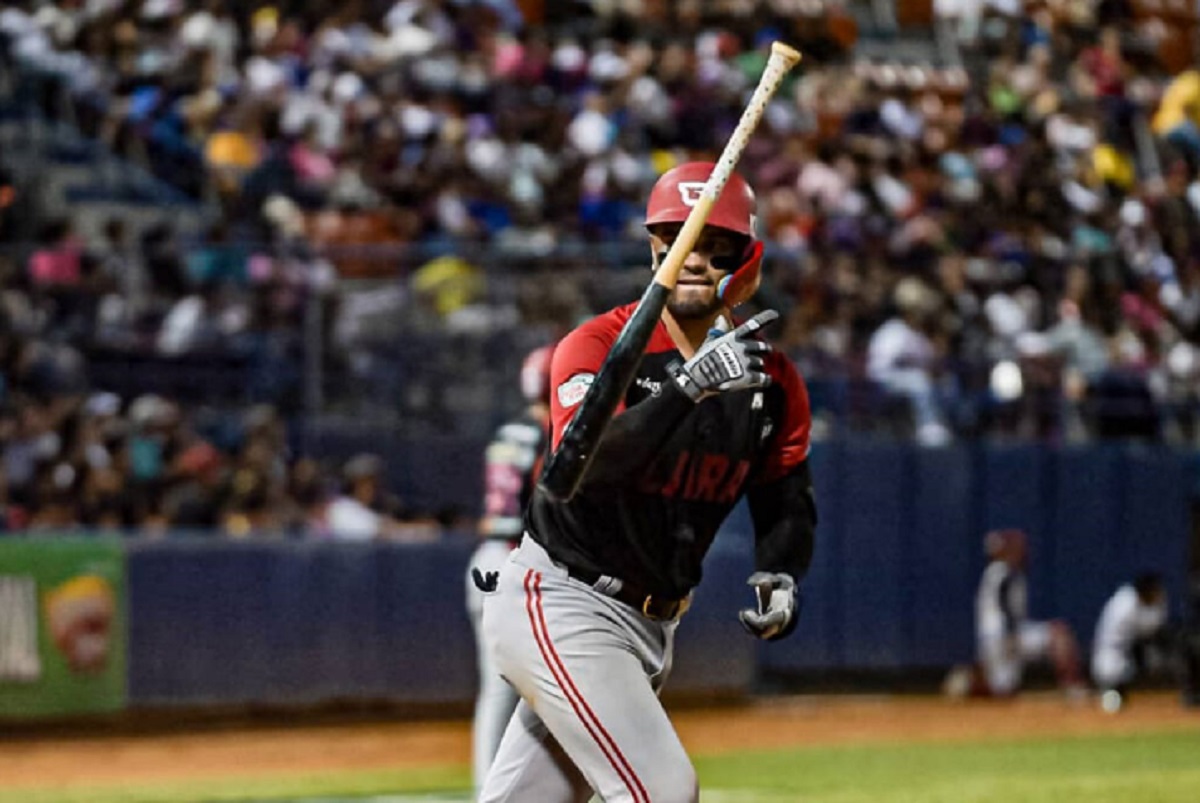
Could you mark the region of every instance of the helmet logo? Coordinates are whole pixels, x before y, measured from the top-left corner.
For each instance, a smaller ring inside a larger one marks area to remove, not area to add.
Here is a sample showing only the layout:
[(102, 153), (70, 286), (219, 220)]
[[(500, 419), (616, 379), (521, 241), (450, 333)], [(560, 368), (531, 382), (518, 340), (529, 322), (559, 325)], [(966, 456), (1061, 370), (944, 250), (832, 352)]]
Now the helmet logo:
[(705, 186), (705, 182), (680, 182), (677, 186), (683, 204), (689, 207), (693, 207), (698, 204)]

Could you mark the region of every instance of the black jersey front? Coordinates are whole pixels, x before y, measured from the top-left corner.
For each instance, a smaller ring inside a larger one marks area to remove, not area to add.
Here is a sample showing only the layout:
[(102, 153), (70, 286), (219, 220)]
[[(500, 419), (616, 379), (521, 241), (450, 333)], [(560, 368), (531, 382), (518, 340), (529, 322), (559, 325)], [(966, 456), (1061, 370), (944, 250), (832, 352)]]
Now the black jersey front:
[[(702, 562), (721, 524), (748, 487), (782, 477), (806, 459), (810, 425), (807, 393), (791, 362), (775, 352), (768, 356), (766, 369), (774, 381), (767, 388), (721, 393), (694, 404), (673, 387), (666, 371), (667, 363), (681, 357), (664, 325), (660, 321), (617, 417), (645, 404), (660, 404), (665, 414), (638, 419), (638, 431), (630, 433), (637, 448), (597, 455), (579, 491), (567, 502), (556, 502), (537, 489), (526, 514), (527, 530), (557, 558), (575, 566), (622, 578), (669, 598), (683, 595), (700, 581)], [(555, 446), (634, 306), (628, 305), (594, 318), (567, 336), (556, 349), (552, 369), (552, 439)]]

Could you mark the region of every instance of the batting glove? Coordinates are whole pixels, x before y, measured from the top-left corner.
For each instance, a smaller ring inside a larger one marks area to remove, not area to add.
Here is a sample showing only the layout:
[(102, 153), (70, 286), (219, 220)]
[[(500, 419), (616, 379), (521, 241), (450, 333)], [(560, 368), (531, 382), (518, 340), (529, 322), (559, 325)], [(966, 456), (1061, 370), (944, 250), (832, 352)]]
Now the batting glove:
[(792, 576), (782, 573), (755, 572), (747, 579), (747, 584), (755, 588), (757, 607), (753, 609), (744, 609), (739, 612), (740, 622), (750, 634), (761, 639), (771, 641), (783, 638), (794, 630), (801, 607), (801, 599), (796, 582)]
[(773, 310), (765, 310), (742, 324), (731, 332), (721, 333), (714, 331), (692, 358), (682, 364), (677, 360), (667, 366), (668, 373), (683, 392), (695, 402), (719, 392), (764, 387), (770, 384), (772, 378), (763, 371), (763, 357), (772, 350), (770, 345), (753, 337), (755, 333), (778, 318), (778, 313)]

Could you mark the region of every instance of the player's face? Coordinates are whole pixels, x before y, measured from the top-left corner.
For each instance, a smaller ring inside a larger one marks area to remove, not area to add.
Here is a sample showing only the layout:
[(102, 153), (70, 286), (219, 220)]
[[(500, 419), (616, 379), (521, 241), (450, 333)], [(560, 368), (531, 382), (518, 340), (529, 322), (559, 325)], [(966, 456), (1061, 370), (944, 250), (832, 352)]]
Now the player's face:
[[(744, 238), (716, 227), (705, 227), (684, 263), (675, 288), (668, 298), (667, 308), (676, 319), (694, 319), (711, 317), (723, 307), (717, 292), (719, 281), (738, 267), (737, 263), (745, 248)], [(681, 224), (657, 226), (651, 234), (651, 244), (656, 267), (660, 264), (679, 232)]]

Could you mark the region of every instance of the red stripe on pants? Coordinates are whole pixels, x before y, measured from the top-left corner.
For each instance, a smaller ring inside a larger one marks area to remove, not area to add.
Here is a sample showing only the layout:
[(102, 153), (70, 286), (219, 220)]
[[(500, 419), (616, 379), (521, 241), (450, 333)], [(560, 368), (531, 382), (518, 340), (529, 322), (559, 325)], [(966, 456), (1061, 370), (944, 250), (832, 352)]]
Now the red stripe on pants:
[(531, 569), (525, 574), (526, 607), (534, 636), (542, 656), (555, 680), (585, 728), (601, 750), (628, 789), (636, 803), (650, 803), (649, 795), (629, 763), (579, 691), (554, 647), (547, 628), (540, 585), (542, 575)]

